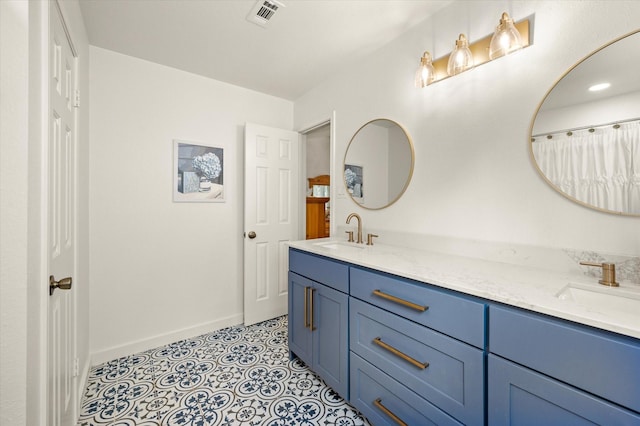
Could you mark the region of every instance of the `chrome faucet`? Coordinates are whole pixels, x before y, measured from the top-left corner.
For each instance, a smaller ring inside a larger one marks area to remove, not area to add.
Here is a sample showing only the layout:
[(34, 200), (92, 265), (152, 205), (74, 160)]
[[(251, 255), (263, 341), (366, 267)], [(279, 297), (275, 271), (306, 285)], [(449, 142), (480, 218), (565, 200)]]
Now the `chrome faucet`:
[(354, 213), (351, 213), (347, 218), (346, 223), (349, 224), (351, 219), (354, 217), (358, 220), (357, 239), (356, 243), (361, 244), (363, 243), (362, 232), (362, 222), (361, 218), (358, 214)]

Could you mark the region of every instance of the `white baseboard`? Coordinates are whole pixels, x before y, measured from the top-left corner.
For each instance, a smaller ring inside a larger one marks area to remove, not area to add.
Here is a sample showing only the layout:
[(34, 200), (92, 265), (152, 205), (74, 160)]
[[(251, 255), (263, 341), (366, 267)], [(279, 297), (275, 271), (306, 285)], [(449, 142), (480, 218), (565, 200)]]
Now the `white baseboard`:
[(96, 352), (91, 354), (91, 365), (98, 365), (111, 360), (130, 355), (182, 340), (208, 333), (228, 327), (238, 325), (243, 323), (243, 314), (237, 314), (228, 317), (190, 327), (164, 334), (154, 336)]

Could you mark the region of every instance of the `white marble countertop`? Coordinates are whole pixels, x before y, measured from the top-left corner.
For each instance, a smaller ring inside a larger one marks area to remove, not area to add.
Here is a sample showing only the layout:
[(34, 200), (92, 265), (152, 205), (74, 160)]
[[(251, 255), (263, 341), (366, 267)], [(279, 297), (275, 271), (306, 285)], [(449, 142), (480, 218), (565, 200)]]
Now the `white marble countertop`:
[[(597, 280), (577, 274), (563, 273), (544, 269), (439, 253), (434, 251), (426, 251), (381, 244), (370, 246), (326, 238), (289, 242), (290, 247), (317, 254), (468, 294), (614, 332), (640, 339), (640, 309), (635, 309), (635, 302), (640, 306), (640, 287), (622, 285), (614, 289), (598, 284)], [(629, 299), (623, 299), (621, 305), (614, 302), (597, 303), (565, 300), (558, 296), (569, 284), (587, 290), (588, 295), (607, 299), (607, 295), (626, 295)]]

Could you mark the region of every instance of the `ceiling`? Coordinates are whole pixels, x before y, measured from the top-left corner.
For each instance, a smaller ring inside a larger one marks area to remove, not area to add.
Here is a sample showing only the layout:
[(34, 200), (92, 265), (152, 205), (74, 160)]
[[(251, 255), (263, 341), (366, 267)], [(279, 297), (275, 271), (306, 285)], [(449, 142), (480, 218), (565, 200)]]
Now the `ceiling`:
[[(640, 66), (640, 40), (640, 34), (636, 33), (612, 44), (595, 53), (582, 61), (557, 83), (544, 102), (544, 109), (548, 110), (599, 101), (606, 98), (610, 98), (634, 92), (640, 91), (640, 81), (637, 70)], [(606, 90), (595, 92), (591, 92), (587, 90), (591, 85), (607, 82), (612, 85)]]
[[(107, 49), (290, 100), (295, 99), (349, 63), (367, 55), (393, 40), (452, 1), (411, 0), (282, 0), (284, 7), (280, 7), (264, 27), (248, 21), (247, 16), (256, 4), (256, 0), (80, 0), (80, 5), (91, 45)], [(416, 52), (417, 61), (421, 52)]]

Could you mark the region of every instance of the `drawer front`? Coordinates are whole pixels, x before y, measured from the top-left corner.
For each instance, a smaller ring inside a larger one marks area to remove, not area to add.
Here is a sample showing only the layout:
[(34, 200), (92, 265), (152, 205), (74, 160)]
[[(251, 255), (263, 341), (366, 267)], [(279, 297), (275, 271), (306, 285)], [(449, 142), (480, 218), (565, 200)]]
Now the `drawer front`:
[(548, 375), (631, 409), (640, 412), (640, 341), (540, 315), (520, 310), (498, 306), (490, 306), (489, 346), (491, 352)]
[[(381, 273), (376, 273), (366, 270), (352, 267), (350, 271), (351, 295), (375, 305), (480, 348), (484, 348), (485, 338), (485, 305), (432, 287), (409, 280)], [(383, 295), (389, 295), (418, 306), (413, 307), (407, 306), (401, 302), (387, 299)], [(417, 308), (420, 306), (429, 308), (423, 311)]]
[(458, 425), (462, 424), (446, 414), (392, 378), (382, 372), (355, 354), (351, 352), (351, 376), (350, 380), (351, 386), (350, 392), (351, 396), (350, 403), (363, 413), (371, 423), (377, 426), (382, 425), (397, 426), (398, 424), (393, 416), (410, 426), (445, 425)]
[(640, 424), (640, 415), (607, 402), (575, 388), (493, 355), (489, 355), (488, 368), (488, 423), (493, 426), (510, 425), (635, 425)]
[(465, 424), (479, 423), (483, 417), (484, 373), (483, 352), (474, 347), (351, 297), (350, 302), (350, 349), (436, 406)]
[(337, 290), (348, 293), (349, 287), (349, 268), (346, 264), (336, 261), (330, 260), (326, 258), (290, 249), (289, 254), (289, 270), (320, 283), (324, 284)]

